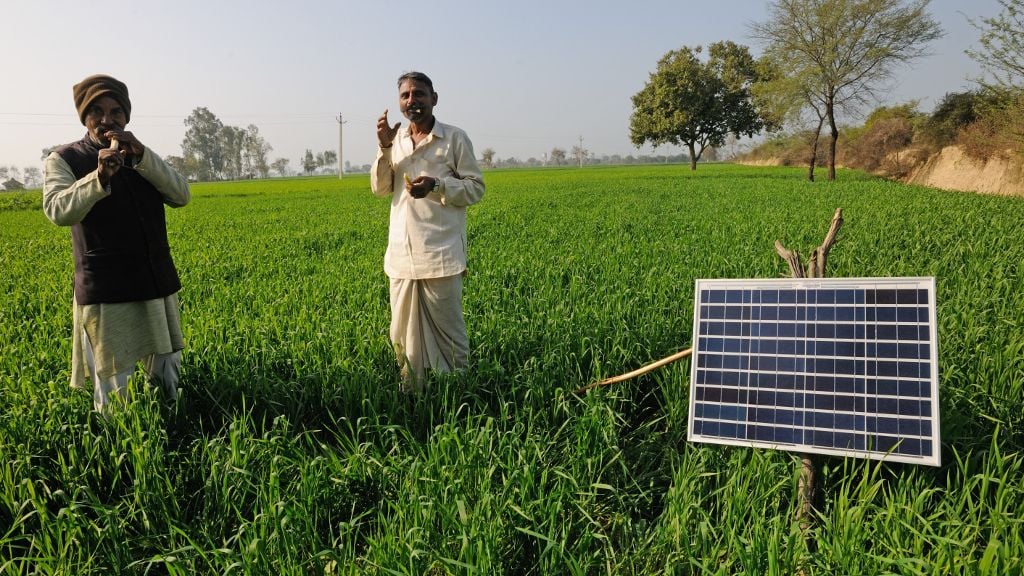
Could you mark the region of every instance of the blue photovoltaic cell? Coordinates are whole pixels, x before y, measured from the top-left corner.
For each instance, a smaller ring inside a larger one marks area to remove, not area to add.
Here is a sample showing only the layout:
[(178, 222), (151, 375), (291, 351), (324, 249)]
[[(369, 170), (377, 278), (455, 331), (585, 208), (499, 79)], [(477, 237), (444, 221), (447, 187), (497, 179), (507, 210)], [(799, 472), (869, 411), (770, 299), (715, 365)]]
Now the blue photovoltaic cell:
[(939, 441), (934, 278), (835, 278), (829, 279), (739, 280), (697, 280), (696, 287), (690, 403), (689, 438), (694, 441), (752, 446), (940, 465)]

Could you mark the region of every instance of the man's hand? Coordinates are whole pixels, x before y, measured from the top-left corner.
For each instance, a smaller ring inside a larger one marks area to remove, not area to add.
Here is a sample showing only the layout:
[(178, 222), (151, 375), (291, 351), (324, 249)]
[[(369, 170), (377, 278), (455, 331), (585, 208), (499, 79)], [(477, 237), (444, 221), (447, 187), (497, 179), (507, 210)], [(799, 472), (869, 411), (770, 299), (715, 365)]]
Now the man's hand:
[(389, 124), (387, 116), (389, 110), (385, 110), (381, 117), (378, 120), (376, 129), (379, 145), (382, 148), (387, 148), (391, 146), (401, 124), (401, 122), (396, 123), (393, 127)]
[(124, 161), (123, 152), (110, 148), (104, 148), (99, 151), (97, 169), (98, 177), (101, 185), (107, 186), (113, 175), (117, 173)]
[(122, 157), (129, 156), (140, 160), (146, 148), (137, 139), (132, 132), (111, 130), (104, 133), (104, 137), (110, 140), (114, 139), (118, 140)]
[(413, 180), (409, 179), (408, 174), (405, 177), (405, 188), (413, 198), (420, 199), (426, 196), (434, 190), (436, 179), (429, 176), (420, 176)]

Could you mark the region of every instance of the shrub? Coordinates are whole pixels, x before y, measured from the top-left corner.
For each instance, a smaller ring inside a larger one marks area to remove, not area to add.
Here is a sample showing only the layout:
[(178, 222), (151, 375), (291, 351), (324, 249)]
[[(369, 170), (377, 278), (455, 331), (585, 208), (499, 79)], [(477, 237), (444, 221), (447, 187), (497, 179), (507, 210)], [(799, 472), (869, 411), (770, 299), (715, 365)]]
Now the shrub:
[(903, 176), (909, 166), (904, 166), (906, 157), (901, 164), (900, 151), (908, 147), (913, 140), (914, 130), (910, 120), (903, 117), (891, 117), (873, 121), (857, 139), (852, 141), (847, 151), (846, 157), (850, 166), (874, 172), (881, 172), (890, 176)]
[(921, 127), (919, 138), (921, 144), (933, 150), (937, 150), (955, 143), (959, 132), (978, 120), (978, 109), (984, 106), (983, 97), (977, 90), (958, 93), (947, 93)]
[(983, 161), (996, 157), (1024, 154), (1024, 91), (1020, 90), (991, 92), (984, 98), (984, 106), (979, 109), (976, 121), (965, 126), (958, 133), (956, 142), (968, 156)]

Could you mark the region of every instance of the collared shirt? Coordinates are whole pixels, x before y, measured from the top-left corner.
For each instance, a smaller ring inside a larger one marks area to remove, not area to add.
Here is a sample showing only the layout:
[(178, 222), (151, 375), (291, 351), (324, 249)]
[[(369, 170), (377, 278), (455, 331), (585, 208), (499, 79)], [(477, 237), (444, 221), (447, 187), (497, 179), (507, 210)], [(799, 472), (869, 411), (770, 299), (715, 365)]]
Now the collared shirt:
[[(384, 261), (384, 270), (390, 278), (415, 279), (438, 278), (456, 275), (465, 271), (467, 258), (466, 207), (481, 201), (485, 190), (482, 174), (476, 160), (471, 142), (464, 131), (456, 127), (435, 121), (432, 131), (415, 147), (408, 128), (401, 130), (390, 148), (379, 150), (371, 171), (371, 189), (376, 196), (392, 195), (389, 228), (389, 239)], [(405, 176), (413, 180), (420, 176), (429, 176), (441, 180), (439, 189), (418, 200), (405, 191)]]
[[(151, 354), (169, 353), (184, 348), (184, 342), (180, 326), (177, 293), (167, 297), (137, 302), (105, 304), (73, 305), (72, 386), (82, 387), (87, 374), (82, 333), (84, 329), (91, 345), (98, 375), (106, 377), (132, 369), (137, 361)], [(81, 221), (96, 203), (110, 195), (110, 190), (101, 185), (95, 170), (77, 181), (70, 166), (55, 152), (46, 158), (43, 197), (43, 211), (54, 224), (69, 226)], [(191, 200), (187, 181), (147, 147), (134, 169), (159, 190), (166, 204), (173, 207), (183, 206)]]

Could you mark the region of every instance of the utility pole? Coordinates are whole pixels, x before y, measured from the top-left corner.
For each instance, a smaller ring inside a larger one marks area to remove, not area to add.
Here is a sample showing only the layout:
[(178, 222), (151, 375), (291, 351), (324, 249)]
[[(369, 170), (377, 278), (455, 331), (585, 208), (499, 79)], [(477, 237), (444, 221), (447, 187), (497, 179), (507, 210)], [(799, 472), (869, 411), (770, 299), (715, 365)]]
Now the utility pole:
[(577, 153), (578, 159), (578, 167), (582, 169), (583, 163), (585, 152), (583, 146), (583, 139), (582, 135), (579, 136), (578, 155)]
[(343, 120), (342, 114), (338, 114), (337, 119), (339, 127), (338, 155), (338, 171), (339, 179), (343, 178), (344, 171), (343, 164), (343, 124), (347, 122)]

